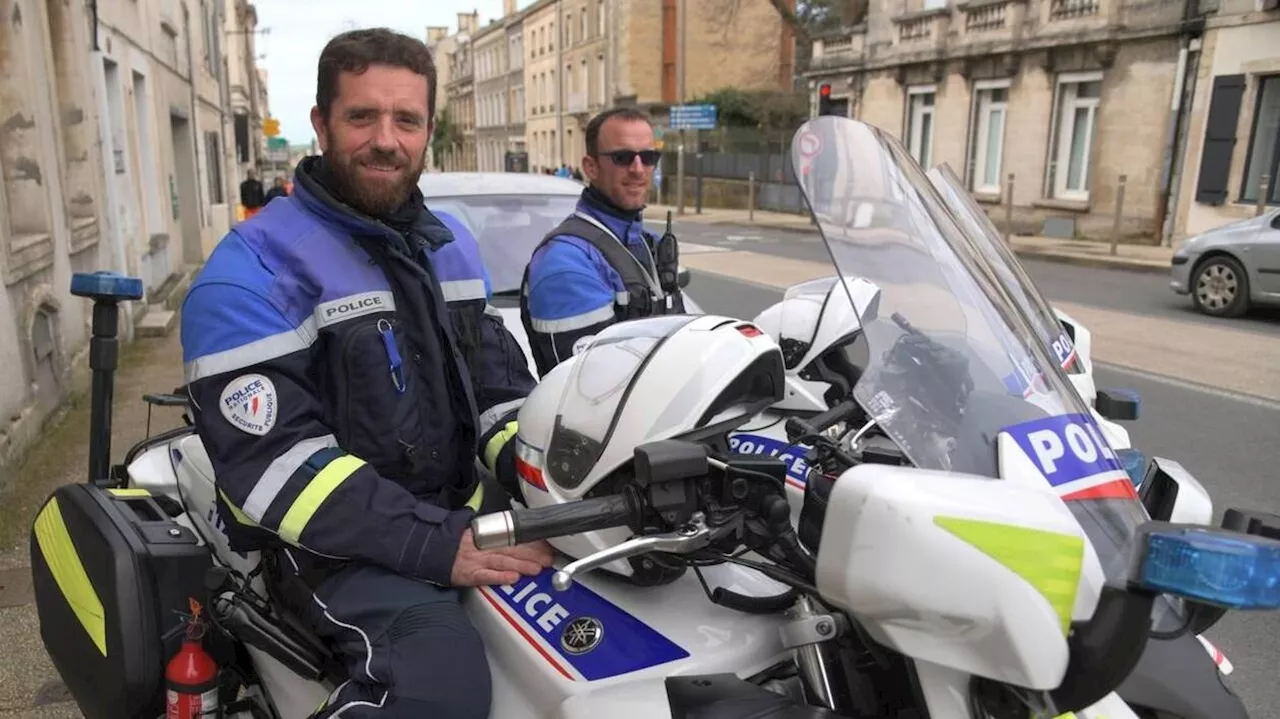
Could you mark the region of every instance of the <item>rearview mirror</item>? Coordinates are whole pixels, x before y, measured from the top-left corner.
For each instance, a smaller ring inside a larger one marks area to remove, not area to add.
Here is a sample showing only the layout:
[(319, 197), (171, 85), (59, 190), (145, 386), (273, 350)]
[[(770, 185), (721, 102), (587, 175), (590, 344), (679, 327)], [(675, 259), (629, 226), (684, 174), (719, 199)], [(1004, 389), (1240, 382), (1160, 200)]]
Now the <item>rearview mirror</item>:
[(678, 276), (677, 280), (679, 288), (684, 288), (690, 283), (691, 277), (690, 271), (684, 267), (680, 267), (678, 271)]
[(1139, 418), (1141, 403), (1141, 395), (1135, 390), (1114, 388), (1105, 390), (1099, 389), (1096, 394), (1095, 407), (1099, 414), (1108, 420), (1117, 421), (1135, 420)]
[(1152, 520), (1194, 524), (1209, 524), (1212, 520), (1213, 508), (1212, 501), (1206, 489), (1178, 462), (1165, 458), (1153, 457), (1142, 482), (1140, 499)]

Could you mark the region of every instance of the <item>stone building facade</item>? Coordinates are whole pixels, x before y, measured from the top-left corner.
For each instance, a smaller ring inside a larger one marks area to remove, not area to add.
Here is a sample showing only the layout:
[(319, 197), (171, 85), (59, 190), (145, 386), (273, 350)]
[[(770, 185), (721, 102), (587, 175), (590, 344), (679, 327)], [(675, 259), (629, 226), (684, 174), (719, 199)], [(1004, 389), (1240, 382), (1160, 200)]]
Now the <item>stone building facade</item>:
[[(946, 162), (992, 210), (1009, 198), (1011, 174), (1014, 231), (1065, 236), (1110, 237), (1121, 176), (1125, 179), (1121, 232), (1130, 241), (1157, 243), (1170, 217), (1170, 194), (1177, 181), (1175, 155), (1185, 129), (1173, 107), (1179, 47), (1199, 32), (1200, 22), (1184, 3), (1155, 0), (983, 0), (952, 4), (930, 0), (872, 0), (864, 25), (814, 40), (814, 58), (807, 74), (816, 112), (820, 85), (830, 85), (833, 109), (886, 130), (900, 139), (925, 169)], [(1004, 209), (994, 215), (1003, 222)]]
[(72, 273), (109, 269), (142, 278), (147, 296), (123, 307), (121, 334), (127, 342), (137, 330), (168, 331), (175, 320), (169, 298), (181, 297), (181, 286), (230, 226), (238, 177), (224, 38), (241, 21), (227, 15), (224, 0), (112, 0), (84, 1), (0, 0), (0, 278), (0, 363), (11, 370), (0, 382), (0, 467), (16, 462), (44, 422), (69, 397), (71, 368), (84, 358), (91, 304), (69, 294)]
[[(1268, 187), (1264, 205), (1280, 206), (1280, 2), (1265, 3), (1258, 0), (1199, 0), (1206, 23), (1202, 39), (1187, 48), (1189, 123), (1184, 159), (1185, 172), (1181, 176), (1173, 236), (1177, 239), (1255, 215), (1264, 177)], [(1274, 275), (1276, 283), (1274, 290), (1280, 293), (1280, 275)]]
[(473, 67), (474, 71), (477, 169), (481, 171), (493, 172), (502, 170), (502, 159), (506, 146), (509, 109), (507, 99), (508, 71), (509, 57), (507, 49), (507, 38), (503, 21), (499, 19), (491, 21), (476, 33), (472, 38)]
[(479, 14), (458, 13), (459, 28), (454, 40), (452, 50), (436, 62), (448, 64), (448, 84), (443, 86), (446, 95), (450, 118), (458, 134), (458, 140), (445, 169), (452, 171), (473, 171), (477, 169), (476, 120), (473, 37), (479, 30)]
[(539, 0), (523, 11), (524, 82), (525, 92), (525, 143), (530, 155), (530, 167), (536, 172), (545, 168), (558, 167), (561, 161), (560, 128), (563, 123), (559, 113), (563, 106), (557, 99), (559, 93), (558, 60), (561, 45), (558, 34), (559, 0)]

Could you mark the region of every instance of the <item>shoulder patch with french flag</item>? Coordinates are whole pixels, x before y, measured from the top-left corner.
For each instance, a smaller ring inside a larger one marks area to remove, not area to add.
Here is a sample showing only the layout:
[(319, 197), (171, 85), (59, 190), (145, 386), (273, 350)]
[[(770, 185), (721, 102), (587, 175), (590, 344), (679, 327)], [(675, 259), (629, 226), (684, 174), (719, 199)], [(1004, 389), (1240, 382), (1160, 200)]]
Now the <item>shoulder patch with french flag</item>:
[(1008, 434), (1064, 500), (1097, 499), (1134, 499), (1136, 495), (1130, 478), (1092, 418), (1083, 414), (1067, 414), (1039, 419), (1006, 427), (1002, 431)]

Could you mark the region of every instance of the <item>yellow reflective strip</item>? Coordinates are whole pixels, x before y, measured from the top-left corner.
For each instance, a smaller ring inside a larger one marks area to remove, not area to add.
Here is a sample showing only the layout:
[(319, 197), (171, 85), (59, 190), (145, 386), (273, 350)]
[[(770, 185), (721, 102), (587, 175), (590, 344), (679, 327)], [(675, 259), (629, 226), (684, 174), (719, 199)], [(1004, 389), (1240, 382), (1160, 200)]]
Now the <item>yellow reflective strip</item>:
[(483, 502), (484, 496), (484, 488), (483, 483), (478, 482), (476, 489), (471, 497), (468, 501), (465, 506), (476, 512), (478, 512)]
[(493, 471), (498, 455), (509, 440), (518, 434), (518, 424), (515, 420), (506, 424), (503, 429), (493, 435), (486, 444), (482, 456), (482, 460), (485, 466)]
[(345, 455), (332, 460), (312, 479), (299, 495), (286, 513), (280, 525), (279, 535), (288, 542), (296, 544), (308, 523), (321, 505), (337, 487), (353, 473), (365, 465), (364, 461), (356, 457)]
[(107, 491), (115, 497), (148, 497), (152, 495), (148, 490), (141, 488), (114, 488)]
[(935, 524), (980, 550), (1025, 580), (1044, 596), (1057, 615), (1064, 635), (1068, 633), (1084, 560), (1084, 544), (1082, 538), (1078, 536), (997, 523), (953, 517), (935, 516)]
[(225, 494), (221, 489), (217, 489), (218, 493), (231, 512), (234, 519), (239, 523), (247, 526), (256, 527), (260, 526), (256, 522), (242, 512)]
[(56, 583), (75, 615), (103, 656), (108, 656), (105, 633), (105, 613), (101, 602), (78, 555), (59, 508), (56, 497), (52, 497), (36, 518), (34, 530), (40, 551)]

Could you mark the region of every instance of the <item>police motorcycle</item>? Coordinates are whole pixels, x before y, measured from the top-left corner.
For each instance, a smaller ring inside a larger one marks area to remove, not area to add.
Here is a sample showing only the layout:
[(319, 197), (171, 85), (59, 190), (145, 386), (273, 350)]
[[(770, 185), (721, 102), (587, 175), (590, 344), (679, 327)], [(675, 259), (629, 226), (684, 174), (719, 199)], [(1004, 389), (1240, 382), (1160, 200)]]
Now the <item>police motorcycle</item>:
[[(481, 547), (547, 538), (568, 558), (535, 578), (467, 591), (466, 605), (490, 652), (496, 717), (915, 717), (973, 719), (1052, 716), (1137, 717), (1113, 691), (1140, 661), (1150, 636), (1202, 632), (1229, 608), (1278, 608), (1274, 577), (1280, 558), (1280, 518), (1230, 510), (1222, 528), (1171, 523), (1198, 485), (1177, 463), (1156, 458), (1140, 500), (1083, 404), (1018, 312), (984, 278), (933, 191), (896, 141), (865, 125), (826, 117), (800, 129), (820, 134), (833, 157), (806, 172), (804, 188), (841, 278), (853, 267), (875, 290), (858, 312), (864, 349), (853, 400), (793, 424), (790, 440), (820, 448), (797, 532), (788, 519), (784, 461), (729, 452), (727, 436), (783, 395), (785, 369), (778, 345), (750, 322), (717, 316), (664, 316), (614, 325), (546, 376), (522, 407), (517, 442), (520, 501), (509, 510), (477, 516), (471, 528)], [(324, 648), (273, 602), (254, 554), (233, 554), (218, 528), (210, 463), (195, 433), (182, 427), (131, 450), (122, 469), (106, 472), (103, 433), (93, 433), (91, 476), (112, 479), (62, 487), (42, 507), (31, 534), (33, 580), (44, 645), (86, 716), (156, 716), (163, 705), (163, 661), (175, 651), (189, 598), (200, 598), (213, 625), (204, 640), (218, 666), (223, 712), (235, 716), (305, 716), (342, 680)], [(134, 291), (110, 278), (88, 278), (77, 293), (95, 296), (95, 429), (109, 428), (112, 304)], [(899, 451), (851, 455), (822, 435), (842, 421)]]
[[(830, 277), (800, 283), (787, 289), (783, 299), (762, 311), (752, 321), (781, 344), (788, 369), (786, 397), (730, 439), (735, 451), (777, 454), (787, 447), (783, 424), (787, 416), (821, 413), (849, 396), (854, 380), (846, 355), (860, 328), (854, 307), (843, 301), (830, 301), (832, 291), (841, 291), (838, 277)], [(1146, 470), (1145, 455), (1132, 447), (1128, 431), (1116, 421), (1135, 420), (1139, 416), (1140, 398), (1133, 390), (1115, 389), (1099, 390), (1094, 382), (1091, 355), (1092, 336), (1087, 328), (1049, 304), (951, 168), (945, 163), (925, 173), (964, 230), (963, 238), (970, 241), (998, 286), (1023, 311), (1088, 406), (1098, 426), (1117, 453), (1137, 488)], [(793, 465), (787, 481), (793, 490), (802, 493), (807, 466), (799, 453), (791, 451), (784, 456)], [(858, 310), (862, 308), (874, 287), (853, 276), (844, 280)], [(848, 439), (857, 428), (839, 428), (840, 435)]]

